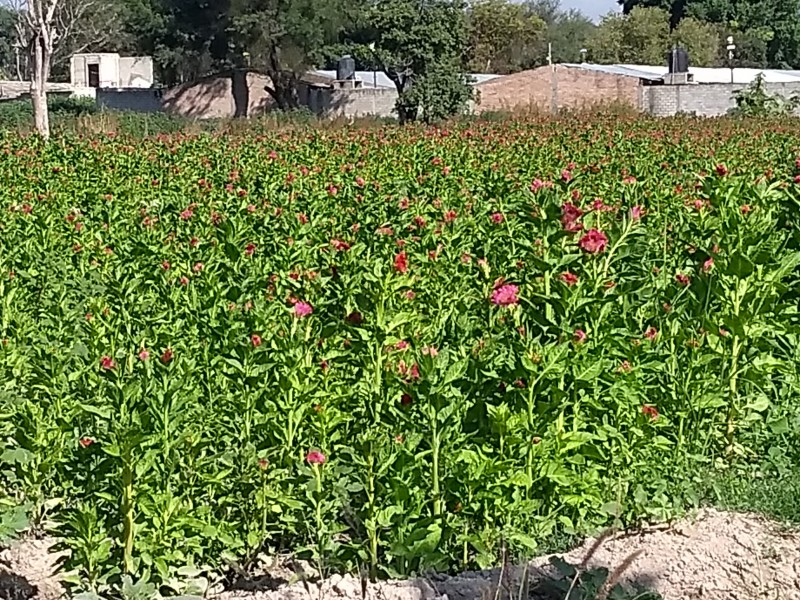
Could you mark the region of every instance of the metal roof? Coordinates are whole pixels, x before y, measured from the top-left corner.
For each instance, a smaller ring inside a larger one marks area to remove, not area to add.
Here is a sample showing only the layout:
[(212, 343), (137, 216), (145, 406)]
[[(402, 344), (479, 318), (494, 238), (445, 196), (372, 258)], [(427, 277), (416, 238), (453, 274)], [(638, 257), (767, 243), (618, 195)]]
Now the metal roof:
[[(355, 79), (361, 80), (364, 87), (382, 87), (395, 88), (394, 82), (382, 71), (355, 71)], [(470, 74), (474, 84), (483, 83), (492, 79), (500, 77), (500, 75), (490, 74)], [(336, 79), (336, 70), (316, 70), (311, 73), (333, 80)]]
[[(622, 64), (605, 65), (586, 63), (577, 64), (571, 63), (564, 66), (618, 75), (628, 76), (652, 81), (659, 80), (669, 72), (667, 66), (657, 66)], [(759, 73), (763, 73), (766, 83), (800, 82), (800, 71), (767, 69), (735, 68), (733, 72), (733, 82), (739, 84), (750, 84)], [(694, 83), (731, 83), (731, 69), (725, 68), (711, 68), (689, 67), (689, 73), (693, 75)]]

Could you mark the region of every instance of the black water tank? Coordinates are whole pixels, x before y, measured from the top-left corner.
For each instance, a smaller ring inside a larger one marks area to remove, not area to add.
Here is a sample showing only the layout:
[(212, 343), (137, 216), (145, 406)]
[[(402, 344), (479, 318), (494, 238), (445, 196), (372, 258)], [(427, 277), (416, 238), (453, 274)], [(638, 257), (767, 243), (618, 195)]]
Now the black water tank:
[(350, 55), (342, 56), (337, 63), (336, 76), (338, 81), (342, 81), (355, 79), (355, 61)]
[(667, 58), (669, 73), (687, 73), (689, 69), (689, 56), (687, 51), (682, 48), (674, 48), (667, 53)]

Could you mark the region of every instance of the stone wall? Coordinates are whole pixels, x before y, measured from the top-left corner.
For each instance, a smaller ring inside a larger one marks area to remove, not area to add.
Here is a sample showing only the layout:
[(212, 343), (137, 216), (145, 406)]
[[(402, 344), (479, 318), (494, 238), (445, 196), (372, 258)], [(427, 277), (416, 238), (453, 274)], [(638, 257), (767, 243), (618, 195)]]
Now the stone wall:
[(320, 116), (334, 118), (344, 117), (349, 118), (372, 116), (384, 117), (393, 116), (396, 102), (398, 95), (395, 88), (371, 87), (331, 89), (332, 88), (312, 87), (308, 92), (306, 104), (311, 112)]
[[(749, 86), (742, 84), (728, 84), (655, 85), (643, 87), (641, 110), (656, 116), (669, 116), (681, 113), (687, 113), (710, 117), (724, 115), (735, 106), (735, 93)], [(771, 94), (777, 94), (788, 98), (800, 93), (800, 82), (796, 83), (766, 83), (766, 91)]]
[(561, 65), (553, 67), (546, 66), (494, 79), (476, 86), (479, 93), (478, 103), (474, 107), (475, 112), (494, 111), (527, 110), (554, 112), (563, 109), (577, 110), (612, 104), (624, 104), (635, 108), (640, 105), (640, 88), (638, 79)]

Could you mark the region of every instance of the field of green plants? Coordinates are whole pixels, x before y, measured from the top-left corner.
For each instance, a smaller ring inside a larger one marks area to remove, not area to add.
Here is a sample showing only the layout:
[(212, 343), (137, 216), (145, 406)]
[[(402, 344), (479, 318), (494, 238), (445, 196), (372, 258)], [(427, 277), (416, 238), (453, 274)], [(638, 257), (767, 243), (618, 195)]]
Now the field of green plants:
[(0, 486), (3, 506), (26, 505), (33, 525), (48, 526), (71, 554), (65, 566), (78, 589), (104, 591), (128, 575), (182, 591), (181, 580), (246, 564), (258, 553), (291, 552), (329, 571), (359, 571), (379, 577), (496, 566), (505, 552), (520, 558), (541, 550), (557, 536), (583, 534), (611, 524), (663, 519), (700, 500), (709, 474), (739, 464), (797, 464), (800, 459), (798, 307), (800, 139), (796, 122), (599, 118), (463, 123), (449, 129), (397, 128), (257, 131), (237, 136), (173, 136), (137, 140), (111, 134), (42, 142), (9, 134), (0, 137)]

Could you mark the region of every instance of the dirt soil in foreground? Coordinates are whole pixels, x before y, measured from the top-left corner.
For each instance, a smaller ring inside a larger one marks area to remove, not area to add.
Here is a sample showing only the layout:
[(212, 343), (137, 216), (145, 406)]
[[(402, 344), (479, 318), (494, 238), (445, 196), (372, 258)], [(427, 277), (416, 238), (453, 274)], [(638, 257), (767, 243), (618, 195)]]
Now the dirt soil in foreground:
[[(605, 566), (612, 571), (634, 552), (641, 551), (624, 575), (623, 582), (637, 582), (660, 593), (665, 600), (800, 600), (800, 530), (790, 530), (759, 516), (706, 509), (693, 518), (682, 520), (670, 526), (652, 528), (633, 533), (614, 535), (606, 539), (588, 562), (589, 567)], [(522, 567), (473, 572), (453, 577), (438, 575), (407, 581), (392, 581), (368, 585), (365, 596), (358, 578), (335, 576), (321, 582), (288, 582), (289, 569), (272, 570), (217, 596), (221, 600), (313, 600), (332, 599), (355, 600), (464, 600), (507, 598), (510, 591), (517, 599)], [(30, 539), (0, 553), (0, 600), (57, 600), (63, 593), (57, 578), (52, 574), (54, 558), (48, 551), (52, 541)], [(548, 557), (541, 557), (527, 566), (531, 590), (536, 588), (536, 582), (553, 576)], [(590, 540), (563, 557), (572, 564), (580, 564), (594, 541)], [(563, 600), (563, 595), (543, 595), (532, 591), (530, 598)]]

